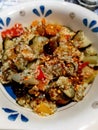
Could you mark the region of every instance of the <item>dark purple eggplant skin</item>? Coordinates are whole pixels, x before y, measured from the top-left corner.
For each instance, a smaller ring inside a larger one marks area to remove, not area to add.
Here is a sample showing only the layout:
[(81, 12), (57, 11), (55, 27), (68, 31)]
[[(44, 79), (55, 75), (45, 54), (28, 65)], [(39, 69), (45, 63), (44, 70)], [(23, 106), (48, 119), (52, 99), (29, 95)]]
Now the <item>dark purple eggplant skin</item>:
[(48, 43), (44, 45), (43, 49), (45, 54), (47, 54), (52, 55), (55, 50), (59, 45), (59, 39), (58, 41), (59, 38), (55, 36), (56, 37), (52, 37), (50, 38)]
[[(55, 102), (55, 104), (59, 107), (65, 106), (66, 105), (71, 102), (72, 102), (72, 99), (68, 97), (58, 88), (49, 88), (46, 93), (46, 97), (48, 101), (49, 100), (53, 102)], [(55, 95), (57, 96), (54, 96)]]
[(98, 66), (94, 66), (94, 70), (98, 70)]
[(28, 89), (27, 87), (24, 87), (24, 84), (20, 84), (15, 81), (12, 81), (11, 83), (11, 87), (13, 92), (16, 96), (18, 99), (18, 97), (22, 97), (26, 95), (27, 95)]

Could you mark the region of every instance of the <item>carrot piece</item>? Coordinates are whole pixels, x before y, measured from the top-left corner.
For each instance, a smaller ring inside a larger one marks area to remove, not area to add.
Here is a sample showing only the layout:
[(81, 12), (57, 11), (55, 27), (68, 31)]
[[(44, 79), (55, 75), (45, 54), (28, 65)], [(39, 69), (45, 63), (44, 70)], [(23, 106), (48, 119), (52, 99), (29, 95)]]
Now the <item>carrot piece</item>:
[(60, 31), (61, 27), (60, 25), (51, 24), (47, 24), (49, 25), (46, 25), (46, 34), (54, 36)]
[(31, 26), (35, 27), (36, 26), (37, 26), (39, 22), (37, 21), (39, 20), (36, 20), (32, 22)]
[(44, 24), (45, 26), (46, 22), (45, 17), (44, 19), (43, 17), (41, 21), (43, 26)]

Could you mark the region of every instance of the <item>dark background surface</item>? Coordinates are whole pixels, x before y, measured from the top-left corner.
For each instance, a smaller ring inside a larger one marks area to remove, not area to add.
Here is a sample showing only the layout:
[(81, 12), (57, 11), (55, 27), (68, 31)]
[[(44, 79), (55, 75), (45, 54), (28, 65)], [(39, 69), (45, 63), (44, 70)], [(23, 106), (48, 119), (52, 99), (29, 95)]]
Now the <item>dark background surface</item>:
[[(77, 4), (79, 4), (77, 0), (64, 0), (66, 1)], [(93, 9), (91, 10), (94, 11), (98, 16), (98, 7), (97, 7)]]

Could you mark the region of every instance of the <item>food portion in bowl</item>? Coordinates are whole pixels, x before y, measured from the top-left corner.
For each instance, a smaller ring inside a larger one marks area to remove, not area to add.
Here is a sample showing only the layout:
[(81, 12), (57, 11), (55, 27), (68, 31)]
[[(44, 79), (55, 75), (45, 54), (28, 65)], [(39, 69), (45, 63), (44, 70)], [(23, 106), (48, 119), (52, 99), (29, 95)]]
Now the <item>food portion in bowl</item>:
[(1, 62), (1, 69), (0, 82), (3, 84), (11, 84), (11, 87), (17, 98), (16, 101), (18, 104), (24, 107), (30, 108), (36, 113), (43, 116), (51, 115), (56, 111), (58, 107), (64, 106), (71, 102), (78, 102), (82, 100), (85, 95), (85, 91), (87, 87), (91, 84), (98, 73), (98, 54), (94, 47), (92, 46), (92, 42), (87, 38), (82, 30), (74, 31), (70, 28), (62, 25), (48, 22), (44, 19), (40, 19), (42, 20), (37, 20), (33, 21), (31, 25), (24, 27), (20, 24), (15, 24), (15, 26), (11, 28), (6, 30), (1, 33), (3, 41), (2, 44), (2, 50), (0, 54)]

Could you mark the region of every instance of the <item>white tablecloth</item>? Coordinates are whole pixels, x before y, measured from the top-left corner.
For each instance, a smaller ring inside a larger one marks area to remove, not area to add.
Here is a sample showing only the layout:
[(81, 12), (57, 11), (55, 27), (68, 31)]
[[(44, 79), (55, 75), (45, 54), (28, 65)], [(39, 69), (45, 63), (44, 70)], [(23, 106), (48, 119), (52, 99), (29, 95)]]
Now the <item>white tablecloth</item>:
[[(0, 0), (0, 8), (2, 10), (11, 6), (14, 6), (18, 4), (21, 4), (25, 2), (34, 1), (34, 0)], [(55, 0), (55, 1), (64, 1), (64, 0)], [(36, 1), (36, 0), (35, 0)], [(53, 0), (52, 0), (53, 1)]]
[[(15, 6), (15, 5), (24, 3), (24, 2), (34, 1), (34, 0), (0, 0), (0, 8), (1, 10), (10, 7), (10, 6)], [(54, 1), (64, 1), (64, 0), (54, 0)], [(53, 1), (53, 0), (49, 0), (49, 1)], [(35, 0), (36, 1), (36, 0)]]

